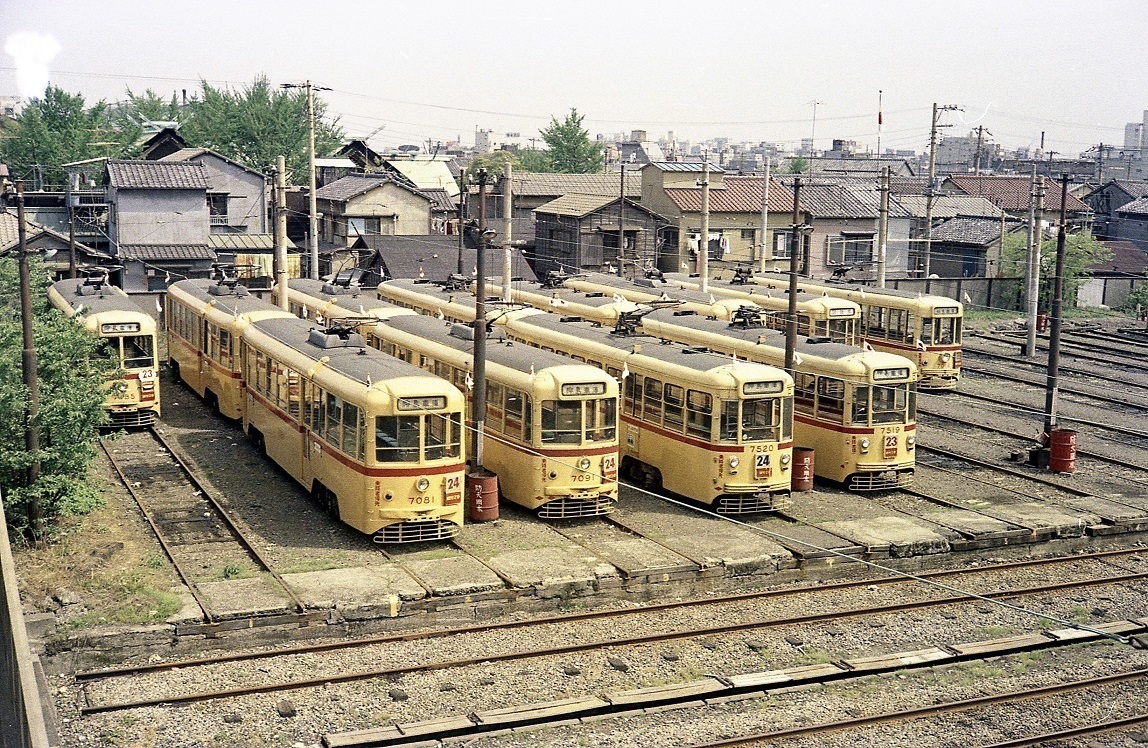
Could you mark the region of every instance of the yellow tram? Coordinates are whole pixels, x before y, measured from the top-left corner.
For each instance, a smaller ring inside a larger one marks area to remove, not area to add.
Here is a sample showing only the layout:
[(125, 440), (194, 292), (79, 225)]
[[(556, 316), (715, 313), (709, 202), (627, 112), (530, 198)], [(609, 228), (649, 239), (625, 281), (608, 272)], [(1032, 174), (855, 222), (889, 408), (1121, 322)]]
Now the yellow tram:
[(140, 307), (121, 289), (110, 284), (106, 268), (96, 268), (83, 278), (59, 281), (48, 288), (48, 299), (52, 306), (68, 317), (81, 322), (86, 329), (101, 339), (101, 352), (117, 364), (115, 375), (105, 385), (106, 394), (104, 405), (111, 428), (151, 427), (161, 415), (160, 385), (158, 376), (157, 347), (157, 326), (153, 317)]
[(719, 356), (684, 346), (617, 336), (595, 324), (528, 309), (507, 312), (499, 321), (509, 337), (602, 369), (623, 383), (622, 429), (620, 447), (623, 473), (636, 482), (682, 495), (729, 514), (777, 510), (790, 504), (792, 445), (792, 379), (779, 368)]
[(166, 303), (167, 342), (169, 366), (173, 373), (201, 397), (215, 412), (234, 420), (241, 419), (246, 405), (242, 382), (241, 335), (244, 327), (260, 319), (293, 316), (287, 312), (249, 294), (245, 287), (227, 279), (220, 280), (189, 279), (176, 282), (168, 287)]
[[(505, 498), (548, 519), (591, 516), (613, 512), (618, 496), (617, 382), (599, 369), (527, 346), (514, 346), (497, 330), (487, 345), (485, 440), (484, 466), (501, 476), (500, 489)], [(330, 286), (316, 290), (318, 281), (289, 281), (290, 306), (315, 316), (322, 313), (329, 319), (354, 318), (372, 346), (447, 379), (468, 395), (473, 367), (471, 327), (462, 328), (380, 301), (361, 303), (359, 289)]]

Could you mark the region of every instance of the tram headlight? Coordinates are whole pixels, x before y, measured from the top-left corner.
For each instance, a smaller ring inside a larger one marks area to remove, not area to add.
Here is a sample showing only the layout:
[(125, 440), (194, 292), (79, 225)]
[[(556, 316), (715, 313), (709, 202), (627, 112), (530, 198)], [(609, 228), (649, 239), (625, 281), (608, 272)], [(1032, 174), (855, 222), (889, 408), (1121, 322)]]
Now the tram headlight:
[(579, 460), (578, 464), (578, 468), (583, 471), (588, 470), (591, 464), (591, 460), (587, 457), (584, 457)]
[(913, 450), (915, 446), (915, 435), (909, 435), (906, 439), (906, 446), (907, 450)]
[(416, 483), (416, 488), (419, 492), (423, 492), (427, 490), (430, 485), (430, 481), (424, 477), (419, 479)]
[(941, 360), (947, 362), (952, 358), (952, 354), (948, 352), (946, 352), (941, 355)]
[(780, 459), (781, 465), (785, 466), (790, 464), (791, 460), (791, 454), (783, 454)]
[(862, 453), (867, 453), (869, 449), (871, 442), (868, 437), (862, 437), (859, 443)]
[(729, 466), (732, 468), (737, 468), (740, 463), (740, 459), (736, 456), (732, 456), (729, 461)]

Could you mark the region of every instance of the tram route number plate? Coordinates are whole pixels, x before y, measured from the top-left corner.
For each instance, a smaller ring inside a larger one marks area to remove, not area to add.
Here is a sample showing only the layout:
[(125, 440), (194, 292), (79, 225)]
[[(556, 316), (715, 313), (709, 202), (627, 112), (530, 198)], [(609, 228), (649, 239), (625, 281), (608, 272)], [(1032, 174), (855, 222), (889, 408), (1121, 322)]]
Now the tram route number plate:
[(755, 456), (755, 480), (763, 480), (772, 477), (772, 470), (769, 453), (757, 453)]
[(897, 454), (899, 438), (897, 434), (886, 434), (884, 437), (884, 459), (890, 459), (895, 458)]

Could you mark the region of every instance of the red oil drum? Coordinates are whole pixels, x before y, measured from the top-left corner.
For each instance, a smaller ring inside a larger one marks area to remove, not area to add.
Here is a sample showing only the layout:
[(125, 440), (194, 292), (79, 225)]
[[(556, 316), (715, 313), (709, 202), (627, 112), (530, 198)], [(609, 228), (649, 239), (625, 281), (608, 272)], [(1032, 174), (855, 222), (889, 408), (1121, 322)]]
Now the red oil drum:
[(814, 480), (814, 466), (815, 450), (811, 448), (799, 447), (793, 447), (793, 474), (791, 482), (791, 492), (808, 491), (813, 488)]
[(499, 516), (499, 500), (498, 477), (492, 473), (485, 471), (469, 475), (467, 479), (468, 487), (466, 502), (467, 515), (468, 521), (481, 522), (497, 520)]
[(1053, 429), (1050, 434), (1049, 467), (1051, 471), (1062, 473), (1071, 473), (1075, 472), (1077, 432), (1073, 430), (1061, 429)]

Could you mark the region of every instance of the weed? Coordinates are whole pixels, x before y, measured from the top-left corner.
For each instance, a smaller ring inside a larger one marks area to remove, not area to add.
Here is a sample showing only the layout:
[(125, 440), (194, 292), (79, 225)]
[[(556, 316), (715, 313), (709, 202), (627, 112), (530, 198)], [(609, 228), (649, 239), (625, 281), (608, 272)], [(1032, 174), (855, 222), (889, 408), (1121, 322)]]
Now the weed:
[(230, 563), (225, 565), (222, 571), (222, 577), (226, 580), (230, 580), (239, 578), (244, 575), (243, 568), (239, 565), (234, 563)]
[(166, 563), (164, 557), (159, 554), (151, 554), (144, 560), (143, 565), (150, 569), (160, 569), (165, 567)]

